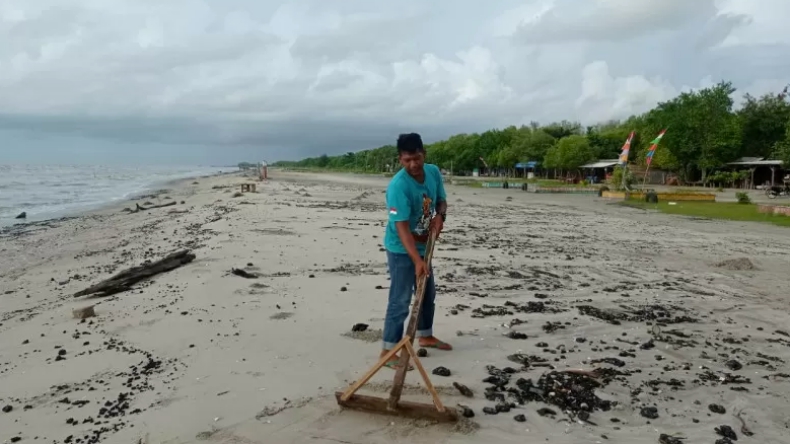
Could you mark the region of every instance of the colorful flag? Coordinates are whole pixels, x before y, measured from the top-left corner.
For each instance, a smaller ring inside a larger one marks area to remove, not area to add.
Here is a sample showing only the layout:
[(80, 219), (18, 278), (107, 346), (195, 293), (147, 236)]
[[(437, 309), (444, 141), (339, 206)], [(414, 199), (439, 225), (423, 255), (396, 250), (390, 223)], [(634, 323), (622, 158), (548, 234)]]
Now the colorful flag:
[(627, 164), (630, 150), (630, 147), (635, 133), (632, 131), (628, 137), (622, 149), (621, 154), (619, 158), (619, 165), (624, 166)]
[(651, 145), (646, 155), (646, 163), (648, 166), (651, 164), (653, 156), (657, 147), (659, 143), (666, 131), (664, 128), (655, 139), (651, 141)]

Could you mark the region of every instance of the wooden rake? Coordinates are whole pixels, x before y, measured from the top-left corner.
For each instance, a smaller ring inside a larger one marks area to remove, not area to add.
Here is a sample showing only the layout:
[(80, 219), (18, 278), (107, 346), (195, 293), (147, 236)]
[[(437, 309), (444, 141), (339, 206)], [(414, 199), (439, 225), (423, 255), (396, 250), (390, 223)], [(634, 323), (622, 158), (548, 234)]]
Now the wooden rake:
[[(405, 336), (397, 345), (384, 356), (360, 379), (343, 392), (339, 391), (335, 393), (338, 404), (343, 407), (370, 412), (404, 416), (419, 419), (429, 418), (442, 422), (456, 422), (459, 418), (459, 414), (455, 409), (444, 406), (425, 369), (421, 363), (413, 347), (419, 316), (427, 282), (428, 275), (421, 277), (418, 281)], [(389, 399), (355, 394), (365, 384), (394, 356), (402, 350), (400, 361), (394, 377)], [(419, 372), (433, 400), (433, 405), (400, 400), (410, 359), (414, 361), (415, 366)], [(435, 233), (431, 233), (426, 248), (425, 262), (430, 268), (436, 237)]]

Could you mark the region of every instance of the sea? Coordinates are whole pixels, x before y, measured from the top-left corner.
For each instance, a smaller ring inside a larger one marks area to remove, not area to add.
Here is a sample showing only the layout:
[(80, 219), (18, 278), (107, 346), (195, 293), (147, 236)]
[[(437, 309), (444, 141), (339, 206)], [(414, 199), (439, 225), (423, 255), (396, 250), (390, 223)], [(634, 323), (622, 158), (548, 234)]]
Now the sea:
[[(237, 167), (163, 166), (30, 165), (0, 165), (0, 227), (18, 223), (38, 221), (72, 215), (161, 188), (170, 181), (192, 177), (210, 175), (233, 170)], [(23, 220), (14, 219), (22, 212), (27, 212), (27, 219)]]

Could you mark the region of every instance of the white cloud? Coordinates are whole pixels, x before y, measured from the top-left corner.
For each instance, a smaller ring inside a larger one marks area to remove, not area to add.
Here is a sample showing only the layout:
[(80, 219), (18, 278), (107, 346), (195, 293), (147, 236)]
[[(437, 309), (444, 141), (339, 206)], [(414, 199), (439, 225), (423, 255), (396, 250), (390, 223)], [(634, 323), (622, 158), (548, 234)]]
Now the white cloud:
[(581, 95), (576, 101), (576, 107), (585, 121), (605, 121), (644, 112), (654, 107), (660, 102), (668, 100), (677, 95), (678, 91), (667, 82), (659, 78), (648, 79), (640, 75), (633, 75), (615, 78), (610, 74), (608, 64), (603, 61), (596, 61), (585, 66), (582, 71), (582, 88)]
[(413, 129), (439, 138), (457, 131), (480, 131), (492, 126), (578, 118), (588, 124), (643, 111), (689, 86), (731, 78), (737, 86), (761, 91), (790, 81), (790, 39), (784, 31), (788, 1), (747, 2), (743, 0), (502, 0), (494, 3), (462, 0), (453, 3), (373, 0), (224, 1), (194, 0), (3, 0), (0, 9), (0, 162), (3, 158), (3, 129), (47, 131), (126, 140), (288, 147), (292, 157), (324, 150), (356, 149), (390, 142), (400, 129)]
[(516, 33), (520, 27), (537, 22), (546, 14), (550, 12), (554, 5), (552, 0), (526, 2), (503, 12), (488, 22), (486, 31), (495, 36), (500, 37), (507, 37)]
[(516, 39), (524, 43), (535, 44), (550, 42), (573, 41), (607, 41), (625, 40), (668, 30), (677, 29), (688, 23), (699, 23), (715, 15), (716, 11), (713, 0), (644, 0), (640, 1), (626, 0), (555, 0), (553, 7), (548, 9), (536, 20), (522, 23), (515, 35)]
[(790, 44), (790, 35), (787, 31), (787, 21), (790, 16), (790, 2), (783, 0), (762, 0), (758, 2), (743, 0), (720, 0), (719, 5), (721, 14), (743, 15), (749, 18), (750, 25), (736, 29), (724, 40), (723, 45), (749, 45), (764, 44), (768, 45), (779, 44)]

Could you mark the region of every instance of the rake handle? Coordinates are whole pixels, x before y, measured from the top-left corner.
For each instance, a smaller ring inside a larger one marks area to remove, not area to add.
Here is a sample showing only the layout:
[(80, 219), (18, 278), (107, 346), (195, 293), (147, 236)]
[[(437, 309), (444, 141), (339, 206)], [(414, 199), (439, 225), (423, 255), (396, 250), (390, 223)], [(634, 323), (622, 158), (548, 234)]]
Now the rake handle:
[[(412, 306), (409, 320), (406, 331), (406, 335), (410, 344), (413, 344), (417, 328), (419, 315), (424, 297), (428, 276), (427, 274), (419, 278), (417, 282), (415, 296)], [(402, 350), (399, 361), (399, 366), (396, 370), (390, 395), (388, 402), (388, 408), (392, 410), (396, 409), (400, 400), (407, 371), (410, 357), (409, 353)], [(426, 247), (426, 251), (424, 259), (427, 265), (428, 271), (431, 272), (431, 262), (434, 249), (435, 241), (437, 237), (436, 233), (431, 232)]]

